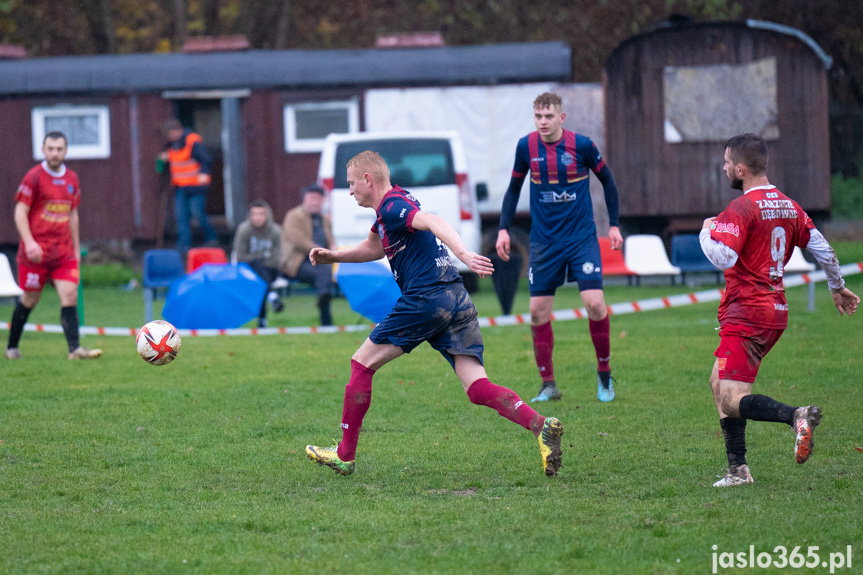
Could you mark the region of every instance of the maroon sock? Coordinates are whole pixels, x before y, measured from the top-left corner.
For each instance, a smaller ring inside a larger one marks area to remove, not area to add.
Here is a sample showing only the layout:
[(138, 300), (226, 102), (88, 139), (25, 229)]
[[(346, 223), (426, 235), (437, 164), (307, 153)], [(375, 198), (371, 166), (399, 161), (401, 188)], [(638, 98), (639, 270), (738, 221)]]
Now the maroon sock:
[(539, 373), (543, 382), (554, 380), (554, 372), (552, 358), (554, 343), (554, 336), (550, 321), (542, 325), (531, 326), (534, 348), (534, 354)]
[(598, 371), (606, 372), (610, 371), (609, 360), (610, 362), (610, 323), (608, 314), (600, 321), (589, 320), (589, 330), (595, 348), (598, 365)]
[(531, 431), (537, 436), (542, 429), (545, 418), (530, 407), (514, 392), (509, 389), (492, 383), (486, 378), (480, 378), (471, 384), (467, 392), (468, 398), (472, 403), (489, 407), (496, 410), (500, 415)]
[(343, 407), (343, 414), (341, 422), (343, 436), (337, 451), (338, 457), (343, 461), (350, 461), (355, 459), (355, 454), (363, 419), (370, 405), (372, 390), (372, 379), (375, 371), (370, 369), (351, 359), (351, 374), (349, 382), (346, 386)]

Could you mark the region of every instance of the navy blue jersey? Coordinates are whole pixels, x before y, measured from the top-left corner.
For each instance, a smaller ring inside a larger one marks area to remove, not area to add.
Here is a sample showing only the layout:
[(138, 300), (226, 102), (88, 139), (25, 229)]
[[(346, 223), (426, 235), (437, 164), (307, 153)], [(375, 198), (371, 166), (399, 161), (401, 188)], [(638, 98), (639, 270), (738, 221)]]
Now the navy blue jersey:
[(538, 132), (533, 132), (520, 139), (517, 146), (512, 178), (523, 179), (530, 171), (530, 186), (531, 238), (533, 242), (547, 243), (566, 242), (583, 239), (596, 234), (589, 188), (589, 170), (599, 174), (605, 163), (591, 138), (563, 129), (563, 136), (557, 143), (546, 143), (542, 141)]
[(430, 231), (416, 230), (412, 227), (413, 218), (421, 209), (418, 200), (408, 192), (395, 185), (383, 198), (377, 210), (377, 218), (371, 229), (373, 233), (379, 234), (394, 277), (403, 294), (426, 287), (462, 281), (461, 277), (451, 260), (446, 246)]

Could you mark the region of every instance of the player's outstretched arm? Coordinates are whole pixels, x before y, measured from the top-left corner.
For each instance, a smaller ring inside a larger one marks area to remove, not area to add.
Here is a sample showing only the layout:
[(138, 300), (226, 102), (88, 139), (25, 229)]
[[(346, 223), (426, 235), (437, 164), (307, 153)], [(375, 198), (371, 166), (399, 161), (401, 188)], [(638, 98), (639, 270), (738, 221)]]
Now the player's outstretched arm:
[(468, 250), (464, 243), (454, 228), (447, 222), (438, 216), (422, 211), (418, 211), (412, 221), (412, 227), (416, 230), (423, 230), (430, 231), (450, 249), (472, 272), (477, 273), (481, 278), (493, 274), (493, 266), (489, 258)]
[(360, 263), (377, 260), (384, 257), (385, 253), (380, 238), (377, 234), (370, 233), (368, 238), (355, 246), (346, 249), (338, 250), (331, 250), (321, 247), (316, 247), (311, 250), (309, 254), (309, 259), (313, 266), (320, 264), (328, 264), (340, 262)]

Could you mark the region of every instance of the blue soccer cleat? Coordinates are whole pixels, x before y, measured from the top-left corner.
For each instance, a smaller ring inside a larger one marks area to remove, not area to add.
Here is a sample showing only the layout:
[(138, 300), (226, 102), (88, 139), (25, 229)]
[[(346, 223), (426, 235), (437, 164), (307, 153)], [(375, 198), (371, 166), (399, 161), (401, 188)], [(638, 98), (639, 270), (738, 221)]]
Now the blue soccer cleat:
[(555, 400), (560, 400), (562, 396), (561, 392), (558, 389), (554, 380), (550, 380), (542, 383), (542, 386), (537, 396), (530, 400), (531, 403), (538, 402), (545, 402)]
[[(597, 397), (600, 402), (611, 402), (615, 397), (615, 393), (613, 385), (613, 379), (608, 372), (607, 378), (602, 377), (602, 375), (598, 373), (597, 380)], [(607, 379), (604, 383), (603, 379)]]

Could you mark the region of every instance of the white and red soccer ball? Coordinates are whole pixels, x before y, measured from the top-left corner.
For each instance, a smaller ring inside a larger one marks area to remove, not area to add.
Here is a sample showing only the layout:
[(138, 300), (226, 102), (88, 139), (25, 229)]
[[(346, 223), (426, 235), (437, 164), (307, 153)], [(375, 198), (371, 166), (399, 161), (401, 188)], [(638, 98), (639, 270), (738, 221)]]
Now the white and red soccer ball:
[(136, 337), (137, 350), (141, 358), (151, 364), (161, 366), (172, 362), (176, 357), (181, 347), (181, 340), (178, 330), (169, 322), (162, 320), (155, 320), (148, 323), (141, 328)]

